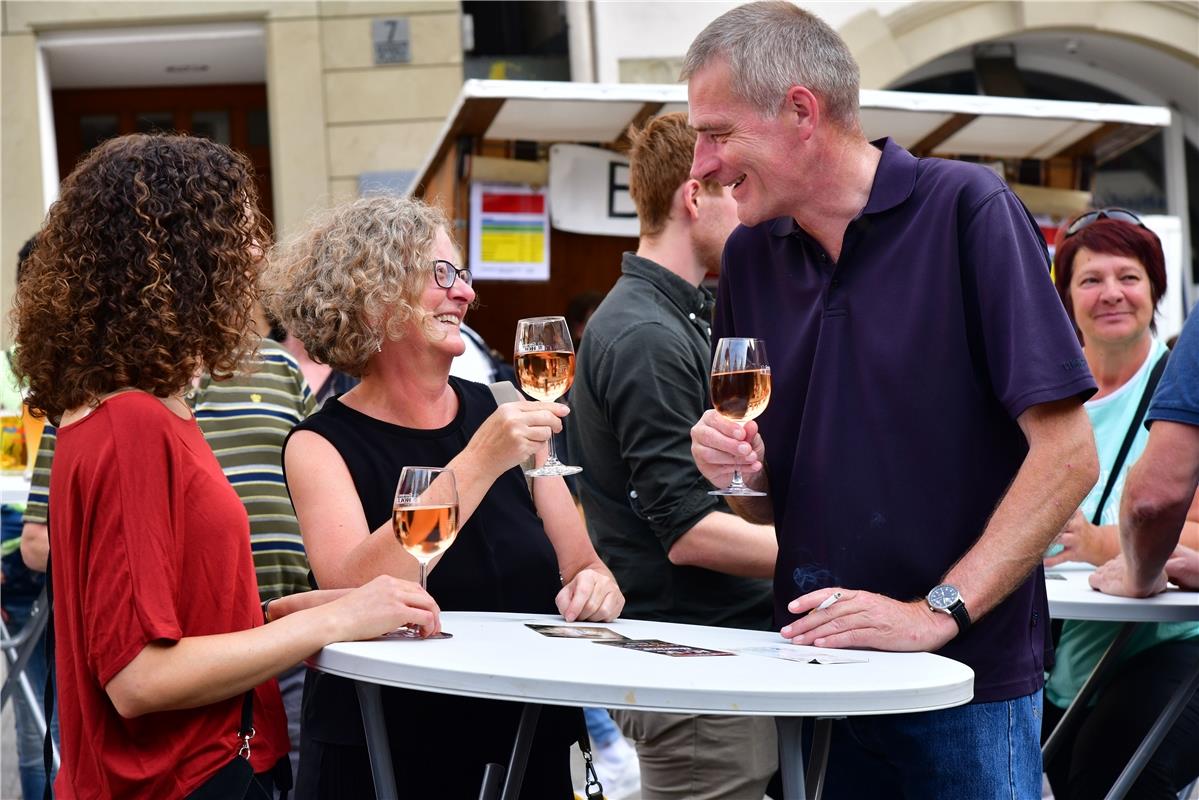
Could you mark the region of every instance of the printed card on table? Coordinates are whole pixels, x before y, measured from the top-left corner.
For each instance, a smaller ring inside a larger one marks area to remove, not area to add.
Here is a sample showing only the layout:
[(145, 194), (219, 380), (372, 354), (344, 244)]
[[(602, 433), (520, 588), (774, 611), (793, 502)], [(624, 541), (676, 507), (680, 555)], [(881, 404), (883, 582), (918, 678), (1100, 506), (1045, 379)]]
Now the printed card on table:
[(816, 665), (833, 664), (868, 663), (868, 658), (852, 657), (841, 653), (831, 652), (818, 652), (814, 653), (810, 650), (800, 649), (792, 645), (780, 645), (756, 647), (740, 648), (736, 652), (746, 655), (754, 655)]
[(595, 643), (611, 646), (674, 657), (695, 657), (732, 656), (737, 654), (730, 652), (677, 644), (655, 639), (641, 640), (626, 640), (619, 641), (599, 641)]
[(583, 639), (597, 641), (621, 641), (627, 638), (608, 628), (595, 626), (582, 626), (560, 625), (525, 623), (527, 627), (544, 636), (556, 638)]

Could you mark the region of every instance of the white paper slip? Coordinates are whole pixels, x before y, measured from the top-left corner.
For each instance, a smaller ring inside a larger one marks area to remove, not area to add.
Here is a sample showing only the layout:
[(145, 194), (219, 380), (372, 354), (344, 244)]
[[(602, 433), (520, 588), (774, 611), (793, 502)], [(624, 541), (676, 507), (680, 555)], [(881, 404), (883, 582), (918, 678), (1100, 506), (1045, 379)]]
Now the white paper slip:
[(745, 655), (752, 655), (782, 659), (802, 663), (819, 665), (861, 663), (867, 663), (869, 659), (857, 657), (850, 657), (841, 653), (831, 652), (816, 652), (795, 646), (782, 645), (784, 646), (762, 646), (736, 649), (735, 652)]

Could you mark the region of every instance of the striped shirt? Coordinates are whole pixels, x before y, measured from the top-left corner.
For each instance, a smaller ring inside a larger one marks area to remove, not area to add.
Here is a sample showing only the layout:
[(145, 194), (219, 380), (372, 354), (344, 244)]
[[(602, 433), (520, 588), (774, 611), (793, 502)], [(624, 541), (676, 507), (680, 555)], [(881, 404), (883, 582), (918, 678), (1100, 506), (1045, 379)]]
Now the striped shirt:
[[(283, 441), (292, 428), (316, 409), (314, 398), (294, 358), (274, 342), (263, 340), (250, 369), (226, 381), (215, 382), (206, 374), (187, 398), (201, 430), (225, 474), (244, 505), (249, 519), (252, 549), (260, 596), (265, 599), (308, 590), (308, 565), (299, 528), (283, 476), (281, 458)], [(50, 468), (56, 441), (55, 429), (47, 425), (36, 459), (24, 521), (44, 524), (48, 517), (48, 493)]]

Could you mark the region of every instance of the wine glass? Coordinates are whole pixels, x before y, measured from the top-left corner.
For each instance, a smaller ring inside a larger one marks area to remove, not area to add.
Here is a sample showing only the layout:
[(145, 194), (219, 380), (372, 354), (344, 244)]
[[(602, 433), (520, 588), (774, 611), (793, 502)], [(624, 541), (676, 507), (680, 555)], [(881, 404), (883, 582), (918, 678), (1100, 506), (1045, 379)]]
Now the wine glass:
[[(453, 470), (446, 468), (405, 466), (401, 472), (393, 506), (393, 529), (398, 542), (419, 562), (419, 580), (421, 588), (427, 590), (427, 565), (454, 542), (458, 531), (458, 497)], [(419, 630), (404, 628), (388, 636), (402, 638), (420, 638)], [(450, 638), (450, 634), (441, 633), (426, 638)]]
[[(575, 353), (566, 319), (560, 316), (549, 316), (518, 320), (514, 348), (516, 374), (521, 387), (526, 394), (540, 401), (552, 402), (564, 395), (572, 385), (575, 368)], [(539, 468), (526, 469), (525, 474), (530, 477), (564, 476), (582, 472), (582, 467), (564, 465), (557, 458), (552, 435), (549, 441), (549, 454), (545, 463)]]
[[(764, 340), (749, 338), (720, 338), (716, 348), (710, 378), (711, 397), (714, 409), (725, 418), (742, 425), (758, 416), (766, 409), (771, 393), (771, 376)], [(709, 491), (712, 495), (735, 496), (765, 496), (764, 492), (753, 490), (744, 484), (739, 467), (735, 467), (733, 478), (728, 488)]]

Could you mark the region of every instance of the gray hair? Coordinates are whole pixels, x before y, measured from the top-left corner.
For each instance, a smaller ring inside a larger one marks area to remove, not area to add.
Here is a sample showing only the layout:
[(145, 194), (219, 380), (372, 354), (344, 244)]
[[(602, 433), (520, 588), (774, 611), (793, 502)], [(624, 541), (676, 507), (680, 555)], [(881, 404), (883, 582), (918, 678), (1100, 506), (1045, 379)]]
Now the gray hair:
[(752, 105), (763, 117), (770, 118), (778, 113), (787, 91), (793, 85), (804, 85), (822, 100), (825, 112), (850, 131), (858, 129), (859, 87), (860, 76), (858, 65), (841, 37), (821, 19), (789, 2), (781, 0), (746, 3), (729, 11), (709, 24), (692, 43), (685, 57), (681, 79), (687, 80), (712, 61), (723, 60), (729, 65), (733, 95)]

